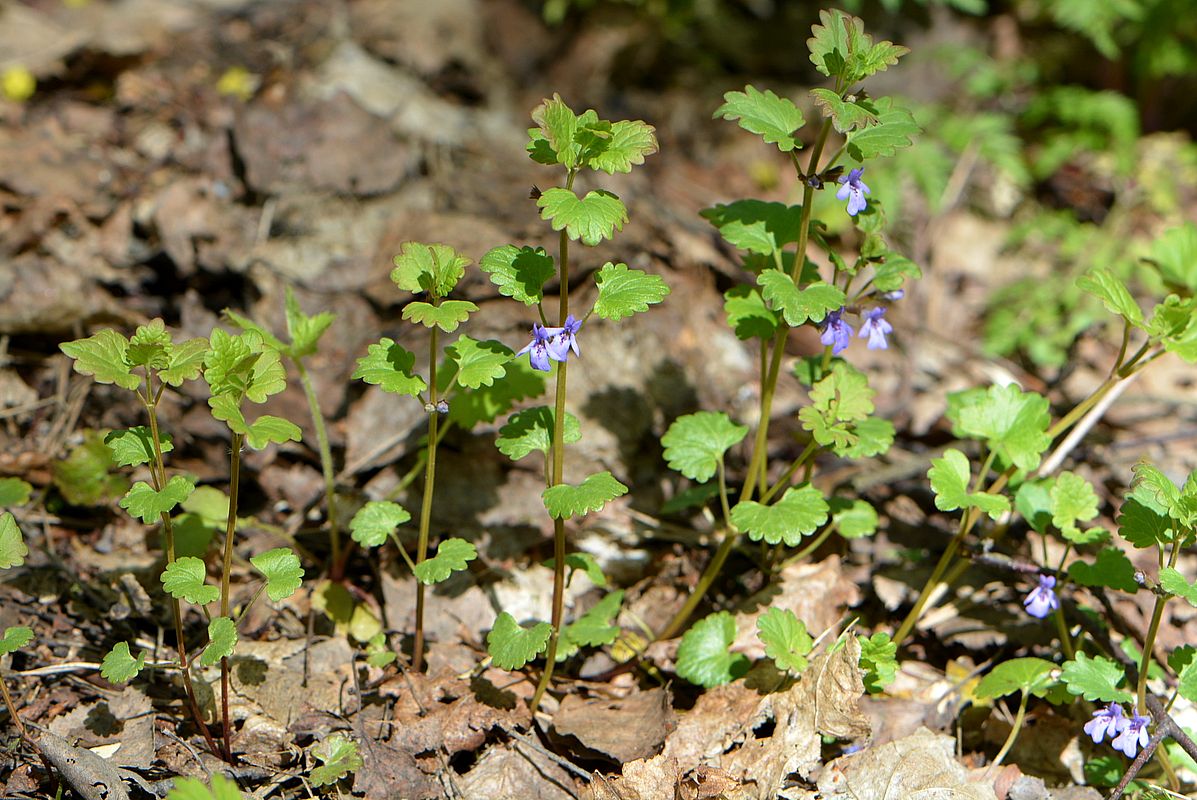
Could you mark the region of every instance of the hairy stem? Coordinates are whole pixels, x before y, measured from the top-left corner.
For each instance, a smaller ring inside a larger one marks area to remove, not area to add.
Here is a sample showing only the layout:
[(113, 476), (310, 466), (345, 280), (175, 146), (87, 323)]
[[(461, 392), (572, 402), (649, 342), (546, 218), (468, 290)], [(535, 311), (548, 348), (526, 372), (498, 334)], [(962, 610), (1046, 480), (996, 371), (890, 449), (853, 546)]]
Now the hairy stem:
[[(428, 412), (428, 438), (423, 493), (415, 562), (418, 566), (426, 560), (428, 547), (435, 479), (439, 416), (436, 406), (437, 402), (437, 375), (438, 329), (434, 326), (431, 331), (429, 357), (429, 402), (432, 407)], [(425, 645), (424, 634), (424, 622), (426, 587), (423, 582), (416, 579), (416, 609), (415, 636), (413, 648), (413, 670), (422, 671)]]
[(296, 366), (309, 408), (317, 441), (325, 487), (330, 549), (330, 577), (335, 582), (342, 577), (344, 565), (341, 555), (341, 546), (339, 524), (336, 507), (334, 466), (325, 421), (313, 383), (302, 359), (294, 357), (293, 361)]
[[(1146, 704), (1146, 689), (1150, 664), (1154, 656), (1154, 647), (1155, 641), (1169, 597), (1165, 594), (1156, 594), (1153, 611), (1143, 644), (1136, 691), (1138, 713), (1145, 716), (1148, 712)], [(1168, 567), (1175, 568), (1181, 549), (1179, 545), (1173, 544), (1168, 560)]]
[[(226, 526), (221, 578), (220, 616), (231, 618), (230, 603), (230, 587), (236, 524), (239, 500), (240, 456), (243, 440), (242, 434), (232, 433), (230, 449), (229, 510)], [(222, 711), (222, 724), (226, 759), (232, 762), (231, 737), (231, 721), (229, 709), (229, 660), (225, 656), (221, 661)]]

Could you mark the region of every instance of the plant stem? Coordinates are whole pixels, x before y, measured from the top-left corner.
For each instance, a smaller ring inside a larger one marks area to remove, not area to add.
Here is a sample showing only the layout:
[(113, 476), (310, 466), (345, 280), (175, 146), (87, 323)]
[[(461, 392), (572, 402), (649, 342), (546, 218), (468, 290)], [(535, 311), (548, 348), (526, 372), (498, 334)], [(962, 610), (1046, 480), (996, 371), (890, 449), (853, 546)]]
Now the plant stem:
[[(551, 617), (551, 631), (545, 657), (545, 666), (530, 704), (531, 712), (535, 713), (550, 683), (554, 669), (564, 608), (566, 544), (564, 519), (554, 517), (554, 578)], [(557, 363), (552, 446), (552, 467), (549, 484), (550, 488), (563, 483), (564, 449), (564, 426), (566, 411), (567, 361), (561, 361)], [(569, 312), (569, 240), (566, 231), (562, 229), (559, 240), (559, 277), (560, 289), (558, 325), (564, 324)], [(571, 172), (567, 180), (566, 188), (571, 188), (575, 175)]]
[[(1138, 673), (1138, 677), (1136, 693), (1138, 713), (1142, 715), (1149, 714), (1146, 705), (1146, 688), (1150, 663), (1154, 657), (1154, 645), (1156, 637), (1169, 597), (1163, 593), (1155, 596), (1154, 606), (1151, 618), (1144, 641)], [(1168, 560), (1168, 567), (1175, 568), (1181, 548), (1178, 544), (1173, 544)]]
[[(176, 648), (179, 655), (181, 672), (191, 714), (210, 751), (219, 758), (223, 756), (203, 719), (190, 674), (190, 664), (182, 622), (182, 611), (179, 599), (171, 596), (171, 607), (176, 640)], [(155, 491), (161, 491), (165, 483), (165, 467), (160, 442), (159, 426), (156, 411), (157, 400), (160, 395), (155, 393), (152, 387), (152, 372), (147, 370), (146, 384), (148, 401), (143, 398), (151, 431), (151, 438), (154, 455), (151, 465), (151, 478)], [(166, 544), (167, 567), (174, 563), (176, 555), (172, 520), (166, 511), (160, 514)]]
[(18, 713), (14, 702), (8, 689), (6, 680), (0, 679), (0, 692), (2, 692), (4, 702), (10, 714), (11, 719), (17, 730), (20, 736), (24, 740), (29, 740), (27, 729)]
[(344, 564), (341, 557), (341, 546), (339, 524), (336, 508), (335, 487), (335, 474), (330, 445), (325, 422), (314, 387), (309, 374), (301, 358), (293, 358), (307, 401), (317, 440), (325, 486), (330, 548), (330, 578), (334, 581), (339, 581), (343, 573)]
[[(439, 413), (435, 407), (437, 403), (437, 375), (438, 329), (434, 326), (431, 331), (429, 362), (429, 402), (432, 407), (428, 413), (428, 437), (423, 493), (415, 562), (418, 566), (426, 560), (427, 554), (435, 479), (437, 443), (437, 430), (439, 422)], [(424, 619), (426, 592), (426, 585), (417, 578), (415, 635), (413, 649), (413, 671), (422, 671), (425, 645), (424, 636)]]
[(783, 568), (791, 564), (799, 562), (817, 550), (830, 536), (838, 527), (834, 524), (828, 524), (820, 534), (803, 549), (786, 559), (782, 564)]
[[(243, 436), (235, 432), (231, 434), (229, 493), (230, 502), (225, 535), (221, 580), (220, 617), (231, 617), (230, 606), (230, 583), (235, 540), (235, 532), (239, 498), (240, 453), (243, 441)], [(221, 663), (222, 707), (222, 722), (226, 759), (232, 764), (231, 735), (231, 722), (229, 708), (229, 665), (227, 657), (222, 657)]]
[(782, 488), (787, 487), (793, 476), (814, 453), (820, 446), (812, 439), (800, 454), (791, 464), (781, 478), (771, 487), (760, 496), (760, 503), (766, 503)]
[(971, 520), (973, 516), (973, 509), (969, 508), (963, 515), (957, 532), (949, 543), (921, 592), (915, 604), (891, 640), (901, 647), (920, 617), (934, 589), (941, 581), (948, 567), (971, 527)]
[(989, 769), (999, 766), (1012, 747), (1022, 726), (1024, 720), (1029, 698), (1029, 691), (1023, 690), (1021, 694), (1020, 702), (1013, 725), (1012, 730), (994, 760)]

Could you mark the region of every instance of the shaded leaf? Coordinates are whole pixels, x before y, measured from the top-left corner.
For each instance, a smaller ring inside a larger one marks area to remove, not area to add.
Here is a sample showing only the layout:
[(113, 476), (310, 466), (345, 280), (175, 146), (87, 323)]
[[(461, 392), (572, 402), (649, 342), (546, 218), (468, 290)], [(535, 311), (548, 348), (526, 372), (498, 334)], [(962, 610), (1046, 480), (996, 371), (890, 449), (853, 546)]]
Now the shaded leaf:
[(540, 622), (528, 629), (523, 628), (508, 612), (502, 612), (497, 618), (492, 629), (487, 636), (488, 651), (492, 658), (492, 663), (500, 669), (511, 670), (519, 669), (542, 653), (547, 646), (552, 629), (548, 622)]
[(561, 484), (548, 488), (543, 492), (542, 497), (546, 508), (554, 519), (566, 519), (601, 510), (607, 502), (628, 492), (628, 488), (620, 482), (607, 470), (587, 476), (580, 485)]

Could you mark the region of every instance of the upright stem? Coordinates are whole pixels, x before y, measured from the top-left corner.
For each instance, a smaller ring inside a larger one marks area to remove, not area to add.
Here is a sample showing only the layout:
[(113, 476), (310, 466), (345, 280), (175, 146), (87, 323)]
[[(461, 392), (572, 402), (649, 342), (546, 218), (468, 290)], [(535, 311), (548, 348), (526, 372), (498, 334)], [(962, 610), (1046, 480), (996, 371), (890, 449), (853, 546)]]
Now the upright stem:
[(992, 769), (1000, 765), (1012, 747), (1022, 726), (1024, 720), (1029, 698), (1029, 692), (1025, 690), (1021, 694), (1020, 702), (1011, 731), (990, 767)]
[[(211, 752), (219, 757), (221, 752), (203, 719), (190, 674), (190, 664), (182, 622), (181, 604), (178, 598), (171, 597), (171, 605), (176, 641), (176, 647), (180, 660), (180, 668), (188, 701), (188, 706), (194, 720)], [(145, 405), (150, 426), (154, 457), (151, 467), (151, 478), (155, 491), (161, 491), (165, 482), (165, 466), (160, 444), (159, 427), (156, 412), (156, 399), (146, 399)], [(167, 565), (173, 564), (176, 558), (175, 543), (172, 521), (168, 513), (164, 512), (160, 516), (163, 528), (167, 552)], [(156, 398), (152, 385), (151, 373), (147, 373), (147, 398)]]
[[(419, 565), (426, 560), (428, 547), (435, 479), (439, 416), (436, 407), (437, 401), (437, 375), (438, 329), (434, 326), (431, 331), (429, 362), (429, 401), (432, 408), (429, 410), (427, 456), (415, 563)], [(413, 670), (422, 671), (425, 645), (424, 634), (424, 620), (426, 588), (423, 582), (417, 579), (415, 637), (413, 649)]]
[[(1157, 634), (1169, 596), (1161, 594), (1156, 595), (1152, 615), (1144, 641), (1138, 673), (1137, 691), (1136, 692), (1138, 714), (1145, 715), (1149, 714), (1146, 704), (1146, 689), (1149, 667), (1153, 658), (1154, 644)], [(1168, 567), (1175, 568), (1182, 547), (1174, 543), (1168, 559)]]
[(325, 422), (314, 387), (302, 359), (293, 358), (307, 401), (317, 440), (325, 486), (327, 514), (329, 526), (330, 556), (330, 578), (335, 581), (341, 578), (344, 566), (341, 556), (341, 545), (335, 495), (335, 474), (330, 445)]
[[(240, 454), (243, 441), (242, 435), (232, 432), (231, 441), (229, 490), (230, 503), (226, 527), (221, 578), (220, 616), (231, 617), (230, 604), (230, 585), (239, 497)], [(231, 738), (231, 722), (229, 708), (229, 665), (228, 658), (221, 658), (222, 716), (224, 743), (227, 760), (232, 761)]]
[(11, 720), (17, 729), (20, 736), (23, 740), (29, 740), (27, 729), (18, 713), (7, 686), (7, 681), (0, 679), (0, 692), (2, 692), (4, 702), (10, 714)]
[[(545, 692), (550, 684), (554, 669), (561, 625), (563, 619), (564, 605), (566, 545), (564, 519), (554, 518), (554, 578), (551, 617), (551, 632), (545, 656), (545, 665), (530, 705), (532, 713), (536, 712)], [(561, 361), (557, 363), (552, 446), (552, 466), (549, 484), (550, 488), (563, 483), (564, 455), (564, 426), (566, 411), (567, 361)], [(558, 324), (563, 324), (569, 313), (569, 241), (566, 231), (562, 229), (559, 240), (559, 263), (560, 291)], [(571, 172), (567, 182), (567, 188), (572, 186), (573, 176)]]

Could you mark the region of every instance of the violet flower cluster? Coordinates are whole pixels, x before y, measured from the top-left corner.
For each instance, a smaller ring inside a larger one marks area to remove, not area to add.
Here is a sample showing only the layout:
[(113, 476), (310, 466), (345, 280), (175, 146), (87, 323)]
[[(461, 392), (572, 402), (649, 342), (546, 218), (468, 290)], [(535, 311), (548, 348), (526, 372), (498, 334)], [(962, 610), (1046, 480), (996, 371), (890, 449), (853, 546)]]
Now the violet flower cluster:
[[(828, 314), (824, 323), (820, 341), (826, 346), (831, 346), (833, 355), (838, 355), (848, 347), (855, 332), (853, 326), (844, 319), (846, 308), (842, 307)], [(867, 349), (888, 349), (886, 336), (893, 332), (893, 326), (883, 318), (888, 308), (880, 306), (863, 311), (863, 320), (858, 337), (867, 339)]]
[(572, 350), (574, 355), (580, 356), (577, 334), (582, 323), (570, 313), (561, 327), (548, 327), (535, 323), (532, 330), (532, 341), (516, 353), (517, 357), (527, 353), (532, 367), (540, 371), (550, 371), (551, 361), (565, 362)]
[(1083, 726), (1084, 732), (1091, 737), (1095, 744), (1100, 744), (1107, 735), (1111, 738), (1111, 745), (1129, 758), (1134, 758), (1139, 748), (1146, 747), (1150, 739), (1147, 728), (1151, 718), (1134, 713), (1130, 718), (1125, 717), (1122, 706), (1116, 703), (1112, 703), (1105, 708), (1095, 711), (1091, 720)]
[(1060, 607), (1059, 600), (1054, 590), (1057, 580), (1054, 576), (1039, 574), (1038, 579), (1038, 585), (1030, 591), (1024, 600), (1024, 606), (1028, 614), (1041, 619), (1046, 617)]

